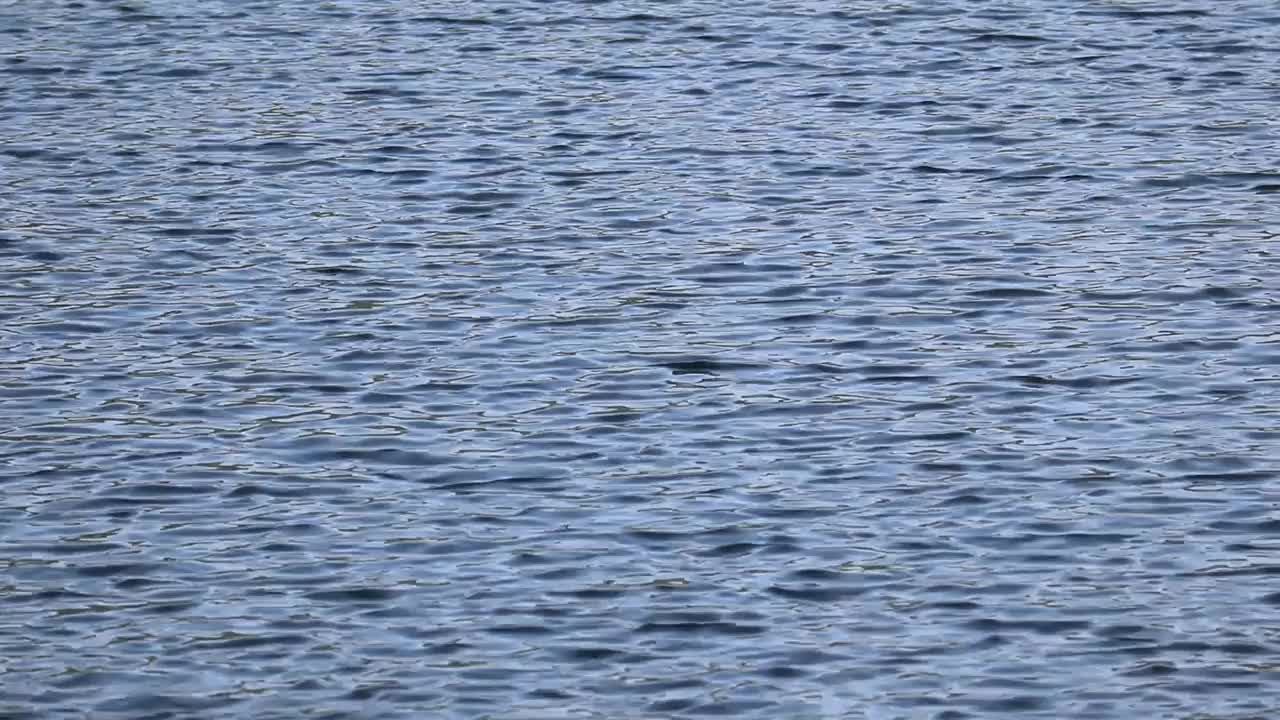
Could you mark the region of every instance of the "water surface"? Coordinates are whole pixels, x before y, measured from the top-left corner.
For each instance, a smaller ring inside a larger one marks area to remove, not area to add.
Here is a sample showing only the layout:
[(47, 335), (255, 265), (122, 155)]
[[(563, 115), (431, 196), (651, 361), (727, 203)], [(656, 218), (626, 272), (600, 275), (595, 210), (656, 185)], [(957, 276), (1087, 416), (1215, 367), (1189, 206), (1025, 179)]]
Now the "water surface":
[(928, 2), (302, 2), (29, 2), (0, 3), (0, 713), (13, 718), (938, 718), (1270, 718), (1280, 709), (1277, 630), (1280, 469), (1280, 278), (1276, 250), (1280, 9), (1259, 0)]

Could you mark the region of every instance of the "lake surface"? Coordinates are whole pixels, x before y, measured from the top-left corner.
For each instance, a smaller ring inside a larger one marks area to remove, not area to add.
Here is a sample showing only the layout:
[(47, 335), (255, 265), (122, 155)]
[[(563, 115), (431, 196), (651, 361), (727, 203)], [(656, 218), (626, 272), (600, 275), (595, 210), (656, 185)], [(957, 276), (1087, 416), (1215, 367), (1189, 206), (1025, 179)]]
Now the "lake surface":
[(0, 1), (0, 713), (6, 718), (235, 718), (654, 719), (1275, 718), (1280, 701), (1280, 10), (1271, 0), (764, 1), (558, 2)]

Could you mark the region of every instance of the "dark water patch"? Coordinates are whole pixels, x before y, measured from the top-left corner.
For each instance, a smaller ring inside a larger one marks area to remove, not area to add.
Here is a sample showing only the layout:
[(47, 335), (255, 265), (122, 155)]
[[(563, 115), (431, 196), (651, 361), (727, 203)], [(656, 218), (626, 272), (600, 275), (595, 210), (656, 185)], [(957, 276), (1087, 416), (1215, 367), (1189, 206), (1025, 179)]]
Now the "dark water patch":
[(185, 649), (191, 651), (226, 651), (278, 646), (295, 646), (309, 644), (311, 640), (308, 636), (293, 634), (265, 635), (239, 635), (233, 633), (216, 639), (201, 640), (187, 645)]
[(318, 591), (307, 594), (307, 598), (315, 601), (341, 603), (378, 603), (393, 599), (397, 596), (397, 592), (393, 590), (376, 588), (353, 588), (334, 590)]
[(867, 588), (845, 587), (824, 587), (812, 584), (798, 586), (790, 585), (775, 585), (768, 588), (769, 593), (787, 599), (823, 603), (844, 601), (857, 598), (867, 592)]
[(635, 632), (643, 634), (658, 634), (699, 635), (703, 634), (720, 635), (735, 637), (747, 637), (760, 635), (765, 633), (767, 629), (763, 626), (725, 622), (646, 622), (635, 628)]
[(1090, 621), (1053, 620), (1049, 621), (1019, 620), (1001, 620), (990, 618), (972, 620), (966, 623), (966, 627), (983, 632), (999, 632), (1007, 634), (1011, 633), (1026, 632), (1039, 635), (1053, 635), (1084, 630), (1090, 627)]
[(162, 568), (158, 565), (150, 563), (106, 563), (108, 564), (80, 565), (75, 568), (76, 574), (87, 578), (109, 577), (123, 575), (144, 575)]
[(745, 370), (767, 370), (767, 366), (754, 363), (722, 359), (711, 357), (679, 357), (670, 359), (658, 360), (655, 365), (666, 368), (677, 374), (704, 375), (714, 375)]

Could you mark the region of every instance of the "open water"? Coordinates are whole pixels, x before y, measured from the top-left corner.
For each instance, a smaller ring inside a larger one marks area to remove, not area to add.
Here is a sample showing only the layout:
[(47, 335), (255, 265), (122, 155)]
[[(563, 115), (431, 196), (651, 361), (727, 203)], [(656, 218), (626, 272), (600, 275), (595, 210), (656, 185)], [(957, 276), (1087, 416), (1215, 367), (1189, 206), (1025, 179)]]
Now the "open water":
[(1272, 0), (569, 1), (15, 0), (0, 3), (0, 708), (3, 718), (823, 719), (1099, 718), (1260, 719), (1280, 717), (1280, 11)]

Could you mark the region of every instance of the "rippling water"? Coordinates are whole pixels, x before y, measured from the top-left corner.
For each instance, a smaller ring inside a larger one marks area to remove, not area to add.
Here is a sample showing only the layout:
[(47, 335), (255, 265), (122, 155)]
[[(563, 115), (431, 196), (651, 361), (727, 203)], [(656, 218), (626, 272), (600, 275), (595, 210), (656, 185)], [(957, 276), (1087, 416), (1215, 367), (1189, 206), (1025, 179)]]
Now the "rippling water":
[(1280, 711), (1280, 322), (1278, 254), (1280, 8), (1262, 0), (761, 1), (577, 2), (26, 1), (0, 4), (0, 710), (7, 717), (164, 718), (986, 718), (1270, 718)]

